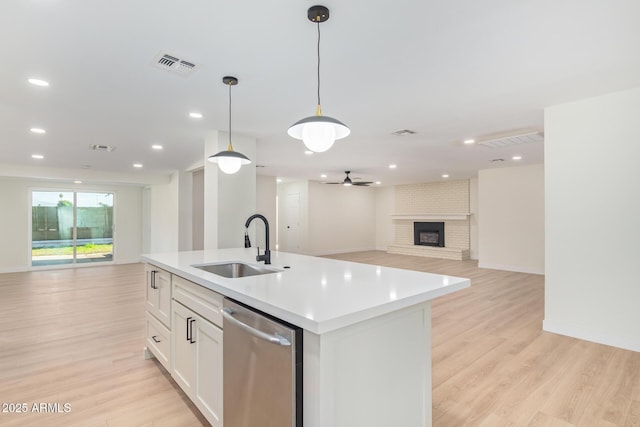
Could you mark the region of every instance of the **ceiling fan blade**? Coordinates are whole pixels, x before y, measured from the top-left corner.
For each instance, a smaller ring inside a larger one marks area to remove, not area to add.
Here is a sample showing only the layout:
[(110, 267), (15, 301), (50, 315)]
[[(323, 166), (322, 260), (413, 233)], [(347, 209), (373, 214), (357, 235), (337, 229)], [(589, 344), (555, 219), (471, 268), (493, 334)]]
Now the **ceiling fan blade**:
[(345, 171), (346, 176), (344, 180), (340, 182), (321, 182), (321, 184), (346, 185), (363, 186), (368, 186), (374, 182), (366, 181), (355, 181), (358, 179), (362, 179), (360, 178), (353, 178), (348, 175), (352, 172), (350, 171)]

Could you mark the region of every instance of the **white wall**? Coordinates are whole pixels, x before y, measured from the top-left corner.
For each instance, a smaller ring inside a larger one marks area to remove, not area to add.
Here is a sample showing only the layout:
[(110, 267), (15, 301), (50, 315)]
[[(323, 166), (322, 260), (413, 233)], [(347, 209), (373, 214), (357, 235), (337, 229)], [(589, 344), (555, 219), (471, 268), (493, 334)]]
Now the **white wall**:
[(105, 186), (101, 189), (115, 192), (114, 217), (115, 228), (114, 233), (115, 250), (114, 253), (114, 263), (130, 263), (139, 262), (142, 251), (143, 211), (142, 187), (137, 186), (133, 187), (130, 186), (124, 187)]
[[(277, 186), (276, 177), (270, 176), (256, 175), (256, 212), (265, 216), (269, 222), (270, 228), (270, 249), (275, 251), (277, 222), (276, 218)], [(255, 238), (252, 242), (256, 242), (253, 246), (265, 247), (264, 231), (264, 227), (261, 221), (256, 220), (252, 223), (251, 228), (255, 227)]]
[(193, 246), (193, 177), (191, 172), (181, 171), (178, 174), (178, 192), (179, 196), (178, 207), (178, 222), (179, 226), (178, 247), (179, 251), (185, 251), (192, 250)]
[(154, 185), (150, 187), (150, 198), (149, 217), (150, 221), (149, 252), (154, 253), (173, 251), (178, 251), (179, 245), (179, 172), (174, 172), (171, 176), (170, 184)]
[(478, 223), (479, 241), (479, 267), (539, 274), (544, 274), (545, 268), (544, 263), (545, 253), (544, 238), (545, 234), (544, 215), (544, 165), (531, 165), (526, 166), (481, 170), (478, 176), (478, 201), (479, 219)]
[[(255, 213), (256, 207), (256, 143), (255, 139), (233, 135), (233, 146), (235, 150), (242, 153), (251, 159), (252, 163), (241, 168), (236, 174), (228, 175), (221, 172), (216, 164), (204, 161), (204, 249), (243, 247), (244, 225), (246, 218)], [(227, 149), (228, 141), (228, 133), (215, 131), (209, 133), (206, 138), (204, 148), (204, 155), (205, 159), (219, 151)]]
[(201, 170), (194, 171), (192, 175), (192, 224), (192, 250), (202, 250), (204, 247), (204, 169), (199, 169)]
[(28, 232), (29, 216), (31, 212), (29, 208), (29, 191), (27, 182), (23, 180), (10, 178), (0, 178), (0, 197), (2, 204), (0, 211), (0, 245), (0, 272), (19, 271), (27, 270), (30, 266)]
[(87, 185), (77, 186), (38, 180), (19, 178), (8, 178), (0, 177), (0, 197), (2, 204), (0, 215), (0, 272), (25, 271), (31, 268), (29, 233), (29, 220), (31, 215), (30, 198), (30, 189), (48, 189), (76, 191), (102, 191), (115, 193), (114, 212), (114, 240), (116, 244), (114, 255), (114, 262), (121, 263), (138, 262), (142, 247), (142, 188), (138, 186), (104, 185)]
[[(245, 229), (244, 225), (247, 218), (256, 212), (256, 143), (254, 139), (233, 135), (233, 143), (234, 149), (252, 159), (252, 163), (241, 168), (239, 172), (229, 175), (218, 171), (218, 198), (217, 202), (218, 212), (218, 248), (232, 248), (243, 247)], [(219, 150), (227, 149), (228, 139), (228, 133), (220, 132)], [(208, 191), (207, 186), (204, 191)]]
[(469, 200), (470, 212), (469, 222), (470, 230), (470, 258), (474, 260), (479, 260), (479, 219), (478, 182), (478, 178), (473, 178), (469, 180)]
[(375, 188), (375, 201), (376, 209), (375, 213), (376, 233), (376, 250), (387, 251), (387, 247), (394, 242), (394, 229), (391, 217), (394, 212), (395, 202), (395, 187), (391, 186), (387, 187)]
[(203, 204), (204, 208), (204, 221), (203, 225), (204, 243), (204, 249), (218, 249), (218, 177), (220, 173), (217, 165), (206, 160), (211, 155), (213, 155), (220, 151), (219, 146), (219, 131), (208, 132), (205, 139), (204, 150), (204, 196)]
[(375, 188), (337, 185), (326, 185), (315, 182), (309, 182), (309, 209), (308, 213), (309, 223), (307, 254), (320, 255), (370, 250), (375, 249), (376, 243), (376, 192)]
[(629, 90), (545, 109), (546, 245), (545, 318), (543, 326), (545, 330), (640, 352), (640, 168), (637, 163), (640, 158), (640, 88)]

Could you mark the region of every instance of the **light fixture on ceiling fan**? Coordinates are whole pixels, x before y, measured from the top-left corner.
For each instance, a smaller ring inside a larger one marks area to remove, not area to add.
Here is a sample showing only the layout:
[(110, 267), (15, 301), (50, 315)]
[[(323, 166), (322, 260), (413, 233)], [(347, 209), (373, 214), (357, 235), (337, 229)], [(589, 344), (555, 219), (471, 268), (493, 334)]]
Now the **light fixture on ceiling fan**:
[[(341, 184), (344, 186), (368, 186), (374, 182), (366, 181), (355, 181), (351, 179), (349, 175), (350, 175), (351, 171), (345, 171), (346, 176), (344, 180), (341, 182), (322, 182), (325, 184)], [(358, 178), (353, 178), (356, 179), (360, 179)]]
[(224, 84), (229, 85), (229, 131), (228, 135), (229, 141), (227, 150), (220, 151), (214, 155), (208, 157), (208, 162), (217, 163), (221, 171), (227, 174), (233, 174), (239, 171), (242, 165), (246, 165), (251, 163), (251, 160), (245, 155), (234, 150), (231, 141), (231, 86), (237, 85), (238, 79), (231, 76), (225, 76), (222, 80)]
[(291, 137), (302, 140), (308, 149), (315, 152), (323, 152), (328, 150), (333, 144), (338, 139), (344, 138), (350, 134), (350, 130), (345, 124), (334, 118), (322, 115), (320, 99), (320, 23), (327, 21), (329, 18), (329, 9), (324, 6), (316, 5), (308, 9), (307, 16), (310, 21), (317, 24), (318, 37), (317, 48), (317, 107), (315, 115), (303, 118), (295, 123), (288, 129), (288, 133)]

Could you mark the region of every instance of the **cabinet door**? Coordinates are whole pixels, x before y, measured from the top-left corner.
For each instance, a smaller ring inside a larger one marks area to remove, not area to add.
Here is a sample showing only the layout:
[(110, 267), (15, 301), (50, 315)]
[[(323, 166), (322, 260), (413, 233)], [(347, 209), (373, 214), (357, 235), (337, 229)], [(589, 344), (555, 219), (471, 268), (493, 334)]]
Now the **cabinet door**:
[(198, 316), (195, 323), (196, 359), (196, 370), (197, 374), (195, 394), (192, 398), (197, 406), (213, 427), (222, 427), (223, 389), (223, 331), (219, 328), (206, 320)]
[(157, 294), (157, 309), (155, 315), (166, 327), (171, 328), (171, 274), (164, 270), (156, 269), (158, 273), (155, 273), (155, 290)]
[(164, 270), (158, 268), (152, 265), (146, 265), (145, 269), (146, 275), (146, 288), (145, 292), (146, 298), (146, 310), (152, 314), (169, 329), (171, 328), (171, 274)]
[(155, 275), (154, 271), (159, 271), (156, 267), (147, 264), (145, 267), (145, 275), (146, 277), (145, 284), (146, 310), (155, 315), (157, 310), (158, 304), (158, 294), (155, 288), (156, 286), (154, 281), (155, 279), (154, 275)]
[(176, 382), (185, 392), (190, 398), (192, 395), (192, 389), (195, 389), (196, 368), (195, 359), (196, 351), (194, 335), (192, 333), (195, 329), (195, 322), (196, 314), (187, 308), (176, 302), (172, 306), (173, 327), (172, 334), (173, 338), (172, 343), (173, 350), (172, 355), (172, 368), (171, 372), (172, 376)]

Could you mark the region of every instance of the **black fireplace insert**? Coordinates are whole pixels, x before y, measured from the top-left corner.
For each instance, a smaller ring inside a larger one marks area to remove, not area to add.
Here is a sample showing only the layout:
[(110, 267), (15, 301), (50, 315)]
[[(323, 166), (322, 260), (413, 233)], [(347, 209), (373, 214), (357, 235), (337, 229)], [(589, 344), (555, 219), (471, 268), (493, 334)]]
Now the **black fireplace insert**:
[(444, 247), (445, 238), (444, 233), (444, 222), (414, 222), (414, 244), (417, 245), (441, 247)]

